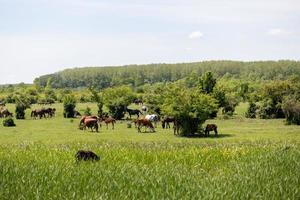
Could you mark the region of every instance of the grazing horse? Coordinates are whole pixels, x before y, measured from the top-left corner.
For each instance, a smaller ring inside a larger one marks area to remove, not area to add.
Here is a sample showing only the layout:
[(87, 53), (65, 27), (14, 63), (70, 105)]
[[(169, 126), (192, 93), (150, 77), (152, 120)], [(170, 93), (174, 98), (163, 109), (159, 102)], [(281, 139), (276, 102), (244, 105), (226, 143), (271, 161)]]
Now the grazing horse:
[(146, 115), (145, 118), (146, 119), (154, 123), (155, 129), (157, 126), (157, 122), (159, 122), (159, 120), (160, 120), (158, 115), (154, 114), (150, 114), (152, 115)]
[(206, 128), (205, 129), (205, 136), (209, 136), (209, 132), (212, 131), (214, 131), (216, 137), (218, 135), (217, 126), (216, 124), (207, 124)]
[(164, 119), (162, 121), (162, 127), (163, 129), (168, 128), (170, 128), (170, 123), (174, 123), (175, 119), (176, 118), (169, 116), (168, 116), (164, 117)]
[(116, 120), (114, 118), (110, 117), (104, 117), (100, 118), (101, 123), (103, 120), (106, 125), (106, 126), (108, 130), (108, 124), (111, 123), (112, 125), (112, 129), (114, 129), (114, 125), (116, 122)]
[(136, 118), (135, 123), (137, 126), (138, 132), (141, 132), (141, 127), (149, 128), (151, 132), (155, 132), (155, 131), (154, 127), (150, 120), (146, 119), (137, 119)]
[(13, 117), (13, 114), (9, 112), (7, 108), (2, 108), (0, 111), (0, 117), (5, 117), (3, 118), (9, 117)]
[(96, 117), (98, 116), (83, 116), (80, 121), (79, 125), (79, 129), (81, 129), (85, 130), (86, 128), (86, 127), (90, 129), (91, 129), (92, 133), (93, 132), (93, 128), (95, 128), (96, 132), (98, 132), (98, 128), (99, 128), (98, 124), (98, 120), (100, 120)]
[(132, 109), (126, 108), (125, 112), (126, 111), (129, 115), (131, 120), (131, 115), (137, 115), (137, 118), (139, 118), (139, 115), (142, 114), (140, 110), (136, 109)]
[(32, 118), (36, 119), (38, 116), (40, 119), (44, 117), (45, 119), (46, 117), (46, 110), (43, 108), (39, 109), (32, 110), (31, 115)]
[(96, 161), (100, 160), (99, 156), (97, 156), (94, 152), (90, 151), (80, 150), (75, 154), (75, 157), (77, 162), (80, 161), (87, 161), (91, 160), (92, 161)]
[(98, 120), (93, 118), (89, 118), (85, 119), (83, 124), (84, 124), (83, 128), (85, 131), (86, 127), (90, 129), (91, 129), (92, 133), (93, 132), (93, 128), (95, 128), (96, 132), (98, 132), (98, 128), (99, 128), (98, 124)]

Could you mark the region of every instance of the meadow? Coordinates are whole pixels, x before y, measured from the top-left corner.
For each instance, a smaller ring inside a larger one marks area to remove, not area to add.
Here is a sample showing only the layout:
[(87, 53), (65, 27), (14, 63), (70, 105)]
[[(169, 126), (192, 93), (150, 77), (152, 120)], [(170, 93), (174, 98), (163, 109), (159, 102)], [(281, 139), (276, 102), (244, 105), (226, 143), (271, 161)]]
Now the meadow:
[[(62, 104), (54, 104), (57, 111), (55, 118), (34, 120), (29, 117), (29, 108), (25, 120), (15, 120), (17, 127), (7, 128), (2, 126), (2, 119), (0, 122), (0, 199), (300, 199), (300, 127), (292, 125), (286, 126), (283, 119), (266, 120), (258, 119), (247, 119), (243, 117), (247, 104), (241, 104), (237, 107), (235, 116), (226, 120), (221, 117), (207, 122), (218, 124), (220, 137), (198, 138), (189, 138), (177, 137), (173, 135), (172, 129), (166, 130), (159, 125), (155, 133), (137, 133), (136, 128), (127, 128), (127, 121), (118, 121), (114, 130), (102, 126), (99, 133), (79, 130), (78, 125), (79, 119), (63, 119), (62, 114)], [(76, 164), (74, 156), (78, 149), (92, 150), (102, 158), (99, 162), (85, 162)], [(95, 114), (96, 104), (77, 104), (77, 109), (82, 112), (88, 105)], [(7, 107), (13, 111), (15, 106), (11, 104)]]

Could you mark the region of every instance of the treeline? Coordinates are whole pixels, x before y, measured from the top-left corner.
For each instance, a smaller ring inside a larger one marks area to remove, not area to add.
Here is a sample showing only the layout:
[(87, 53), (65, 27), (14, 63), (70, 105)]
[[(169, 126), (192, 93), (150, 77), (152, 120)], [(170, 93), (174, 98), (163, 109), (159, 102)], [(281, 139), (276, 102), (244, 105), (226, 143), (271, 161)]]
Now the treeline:
[(51, 80), (51, 87), (56, 88), (70, 88), (93, 87), (100, 89), (117, 86), (127, 85), (128, 86), (138, 87), (147, 84), (152, 84), (160, 82), (164, 83), (176, 81), (187, 77), (193, 74), (200, 76), (209, 71), (213, 72), (216, 78), (230, 78), (241, 79), (251, 81), (276, 80), (283, 80), (292, 75), (296, 75), (300, 76), (300, 62), (296, 61), (283, 60), (281, 61), (265, 61), (251, 62), (229, 61), (209, 61), (190, 63), (168, 64), (131, 65), (116, 67), (90, 67), (69, 69), (52, 74), (42, 76), (34, 80), (34, 84), (44, 87), (46, 86), (49, 80)]

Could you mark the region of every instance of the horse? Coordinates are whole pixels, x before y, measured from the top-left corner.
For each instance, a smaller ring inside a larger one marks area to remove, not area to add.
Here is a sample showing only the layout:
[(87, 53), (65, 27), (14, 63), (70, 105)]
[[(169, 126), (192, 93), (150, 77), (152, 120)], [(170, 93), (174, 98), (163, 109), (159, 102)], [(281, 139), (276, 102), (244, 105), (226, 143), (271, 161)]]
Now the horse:
[(155, 132), (154, 126), (153, 125), (150, 120), (146, 119), (137, 119), (136, 118), (135, 123), (137, 126), (138, 131), (140, 134), (141, 130), (141, 127), (149, 128), (151, 132)]
[(13, 117), (13, 114), (9, 112), (7, 108), (2, 108), (0, 111), (0, 117), (6, 118), (7, 117)]
[(174, 131), (174, 135), (179, 135), (179, 131), (181, 127), (181, 124), (179, 120), (178, 119), (174, 119), (174, 126), (173, 127)]
[(139, 115), (142, 114), (140, 110), (136, 109), (132, 109), (126, 108), (125, 112), (126, 111), (129, 115), (131, 120), (131, 115), (137, 115), (138, 119), (139, 117)]
[(141, 105), (139, 104), (143, 105), (143, 101), (140, 99), (136, 99), (132, 102), (136, 104), (137, 105)]
[(216, 137), (218, 135), (217, 126), (216, 124), (207, 124), (205, 130), (205, 136), (209, 136), (209, 133), (210, 131), (214, 131)]
[(106, 126), (108, 130), (108, 124), (111, 123), (112, 125), (112, 129), (114, 129), (114, 125), (116, 122), (116, 120), (114, 118), (110, 117), (101, 117), (100, 119), (101, 123), (103, 120), (106, 125)]
[(176, 118), (169, 116), (168, 116), (164, 117), (164, 119), (162, 121), (162, 127), (163, 129), (168, 128), (170, 128), (170, 124), (168, 123), (174, 123), (175, 119)]
[(90, 129), (91, 129), (92, 133), (93, 132), (93, 128), (95, 128), (95, 131), (98, 132), (98, 128), (99, 128), (98, 124), (98, 120), (93, 118), (89, 118), (85, 119), (83, 124), (84, 124), (83, 128), (85, 131), (86, 127)]
[(152, 115), (146, 115), (145, 118), (146, 119), (154, 123), (155, 129), (157, 126), (157, 122), (159, 122), (159, 120), (160, 120), (158, 115), (154, 114), (150, 114)]
[(76, 110), (74, 110), (74, 117), (81, 117), (83, 115), (79, 114), (81, 113)]
[(146, 114), (148, 110), (148, 107), (144, 105), (143, 105), (141, 109), (144, 114)]
[(47, 109), (43, 109), (45, 114), (47, 114), (47, 117), (51, 118), (56, 115), (55, 114), (56, 109), (54, 108), (45, 108)]
[(98, 120), (97, 116), (83, 116), (80, 121), (79, 125), (79, 129), (81, 129), (85, 130), (87, 126), (93, 133), (93, 128), (95, 128), (96, 132), (98, 132), (98, 128), (99, 128), (98, 124), (99, 118)]
[(45, 119), (46, 117), (46, 112), (45, 108), (40, 108), (42, 109), (38, 109), (32, 110), (31, 115), (32, 118), (36, 119), (38, 116), (40, 119), (44, 117)]
[(100, 160), (99, 156), (97, 156), (94, 152), (90, 151), (80, 150), (75, 154), (75, 158), (77, 162), (80, 161), (90, 161), (88, 160), (94, 161), (98, 161)]

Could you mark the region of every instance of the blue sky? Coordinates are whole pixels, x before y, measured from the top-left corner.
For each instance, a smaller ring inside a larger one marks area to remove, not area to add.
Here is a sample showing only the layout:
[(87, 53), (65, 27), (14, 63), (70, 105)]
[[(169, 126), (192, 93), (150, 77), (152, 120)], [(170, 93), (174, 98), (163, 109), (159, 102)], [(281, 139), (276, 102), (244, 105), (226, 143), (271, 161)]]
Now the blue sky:
[(300, 0), (294, 0), (193, 0), (142, 0), (138, 1), (128, 0), (0, 0), (0, 67), (1, 71), (0, 84), (24, 82), (31, 83), (35, 77), (67, 68), (90, 66), (98, 66), (153, 63), (170, 63), (209, 60), (272, 60), (287, 59), (300, 60)]

